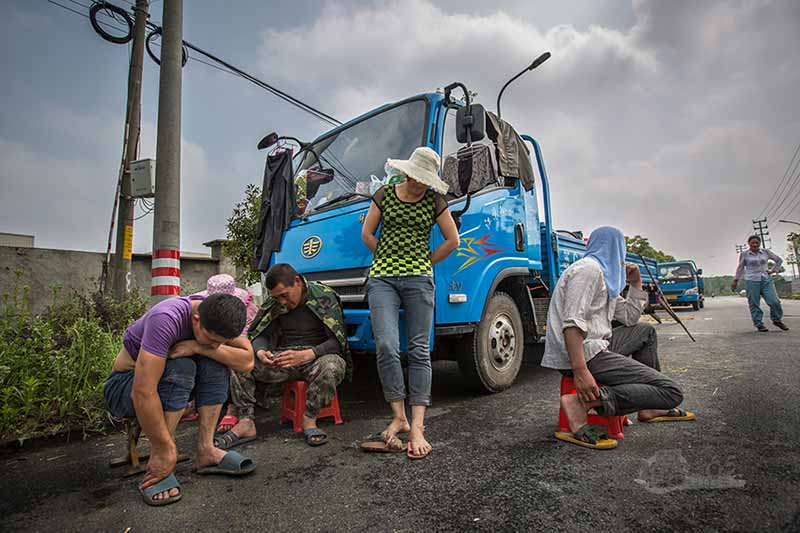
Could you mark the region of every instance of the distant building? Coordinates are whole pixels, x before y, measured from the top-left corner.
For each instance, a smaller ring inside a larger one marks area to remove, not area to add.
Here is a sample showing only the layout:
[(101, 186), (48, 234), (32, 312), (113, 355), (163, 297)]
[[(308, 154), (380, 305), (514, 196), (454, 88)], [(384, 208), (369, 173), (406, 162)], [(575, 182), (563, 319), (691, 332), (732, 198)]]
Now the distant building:
[(0, 232), (0, 246), (27, 248), (34, 248), (34, 236), (30, 235), (10, 233), (4, 233)]

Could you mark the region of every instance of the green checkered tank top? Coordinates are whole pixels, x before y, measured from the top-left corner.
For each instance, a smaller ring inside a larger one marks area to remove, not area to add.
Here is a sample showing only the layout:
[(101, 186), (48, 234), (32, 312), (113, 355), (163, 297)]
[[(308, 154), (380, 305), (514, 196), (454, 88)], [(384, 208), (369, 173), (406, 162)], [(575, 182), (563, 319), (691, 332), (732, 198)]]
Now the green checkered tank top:
[(380, 188), (373, 197), (373, 201), (381, 212), (380, 235), (369, 274), (373, 277), (408, 276), (419, 275), (432, 276), (429, 245), (431, 230), (436, 219), (447, 207), (447, 203), (443, 196), (430, 190), (416, 203), (403, 202), (397, 195), (394, 184)]

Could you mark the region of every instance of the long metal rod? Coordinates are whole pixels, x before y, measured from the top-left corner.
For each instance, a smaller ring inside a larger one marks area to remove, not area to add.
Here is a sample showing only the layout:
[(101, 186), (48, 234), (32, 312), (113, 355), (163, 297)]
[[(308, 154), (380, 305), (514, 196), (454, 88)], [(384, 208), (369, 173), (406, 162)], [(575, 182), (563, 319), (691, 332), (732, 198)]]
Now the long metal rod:
[(660, 301), (669, 315), (682, 327), (694, 343), (696, 340), (685, 325), (671, 307), (667, 301), (657, 281), (657, 279), (650, 270), (644, 258), (641, 254), (636, 254), (640, 259), (644, 265), (648, 273), (653, 280), (653, 283), (656, 288)]

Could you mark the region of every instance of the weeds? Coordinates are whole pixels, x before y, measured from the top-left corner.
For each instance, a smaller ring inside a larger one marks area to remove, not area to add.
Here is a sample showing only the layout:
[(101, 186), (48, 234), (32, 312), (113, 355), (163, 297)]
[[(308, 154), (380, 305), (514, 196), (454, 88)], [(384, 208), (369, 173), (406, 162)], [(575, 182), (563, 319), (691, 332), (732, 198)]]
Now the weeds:
[(31, 289), (23, 283), (22, 272), (17, 272), (17, 281), (9, 293), (3, 294), (0, 306), (0, 439), (17, 439), (21, 441), (33, 437), (79, 430), (85, 433), (103, 429), (107, 422), (102, 393), (103, 385), (121, 345), (124, 329), (147, 309), (147, 300), (136, 293), (121, 302), (103, 294), (83, 295), (75, 293), (63, 294), (59, 287), (53, 287), (53, 301), (42, 314), (33, 314), (30, 309), (29, 294)]

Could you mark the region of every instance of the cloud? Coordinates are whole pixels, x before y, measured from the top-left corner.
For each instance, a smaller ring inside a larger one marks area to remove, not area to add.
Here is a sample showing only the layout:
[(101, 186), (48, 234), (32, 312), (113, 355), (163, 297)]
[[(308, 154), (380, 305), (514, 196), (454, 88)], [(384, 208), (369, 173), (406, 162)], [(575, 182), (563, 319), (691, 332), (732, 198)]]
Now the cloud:
[(515, 82), (504, 95), (503, 116), (541, 141), (551, 182), (553, 211), (558, 227), (587, 230), (607, 222), (619, 225), (628, 233), (647, 235), (656, 246), (678, 255), (708, 260), (707, 272), (728, 272), (735, 244), (742, 238), (776, 186), (797, 141), (800, 124), (794, 97), (800, 78), (800, 55), (789, 52), (800, 49), (800, 4), (793, 2), (665, 2), (639, 0), (633, 3), (633, 22), (627, 27), (612, 28), (589, 24), (581, 28), (566, 24), (543, 28), (521, 17), (511, 15), (501, 6), (474, 15), (446, 12), (431, 1), (377, 2), (361, 9), (346, 9), (327, 2), (314, 20), (294, 27), (265, 30), (259, 56), (260, 69), (297, 94), (314, 96), (321, 107), (342, 118), (350, 118), (376, 106), (461, 80), (478, 93), (478, 100), (492, 110), (500, 85), (546, 49), (554, 55), (545, 65)]
[[(0, 201), (0, 225), (7, 231), (35, 234), (38, 246), (101, 251), (105, 250), (121, 154), (122, 122), (113, 115), (98, 113), (79, 113), (64, 107), (51, 106), (40, 109), (40, 128), (47, 131), (42, 143), (25, 143), (0, 138), (0, 180), (3, 184), (3, 195)], [(201, 242), (224, 236), (224, 222), (239, 191), (216, 192), (222, 185), (215, 181), (204, 147), (182, 138), (182, 193), (182, 246), (192, 251), (205, 252)], [(150, 251), (152, 241), (152, 215), (135, 221), (135, 251)], [(143, 147), (140, 158), (155, 157), (156, 129), (154, 124), (145, 121), (142, 126)], [(136, 216), (143, 214), (142, 208), (137, 208)]]

